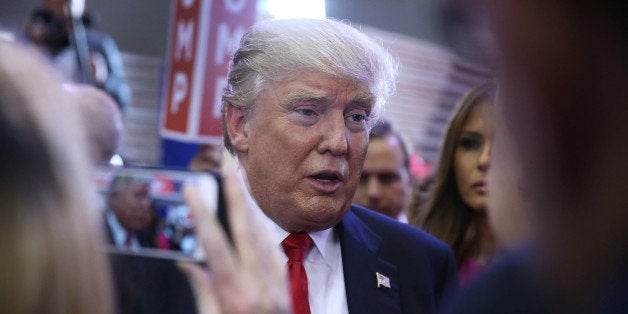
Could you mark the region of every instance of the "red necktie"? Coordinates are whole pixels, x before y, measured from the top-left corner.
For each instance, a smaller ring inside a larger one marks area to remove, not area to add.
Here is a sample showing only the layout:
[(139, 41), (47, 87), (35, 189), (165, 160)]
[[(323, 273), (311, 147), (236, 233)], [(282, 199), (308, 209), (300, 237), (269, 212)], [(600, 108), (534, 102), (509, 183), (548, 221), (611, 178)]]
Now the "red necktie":
[(289, 272), (294, 312), (296, 314), (309, 314), (310, 310), (308, 298), (308, 284), (306, 272), (303, 263), (304, 256), (308, 252), (312, 245), (312, 240), (307, 233), (302, 232), (298, 233), (292, 233), (282, 241), (282, 246), (288, 258), (287, 266)]

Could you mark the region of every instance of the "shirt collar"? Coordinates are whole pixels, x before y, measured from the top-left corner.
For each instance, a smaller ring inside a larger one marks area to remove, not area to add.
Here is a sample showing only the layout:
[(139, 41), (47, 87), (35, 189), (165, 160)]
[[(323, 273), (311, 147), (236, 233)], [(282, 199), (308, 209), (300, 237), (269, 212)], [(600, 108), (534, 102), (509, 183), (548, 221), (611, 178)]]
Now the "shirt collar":
[[(332, 240), (333, 242), (332, 232), (333, 228), (329, 228), (324, 230), (316, 232), (312, 232), (308, 233), (308, 234), (313, 241), (317, 250), (325, 261), (328, 266), (333, 269), (335, 264), (331, 259), (332, 252), (327, 248), (331, 248), (329, 245), (333, 246)], [(279, 248), (281, 247), (281, 243), (290, 233), (283, 229), (269, 218), (265, 216), (268, 221), (272, 224), (272, 228), (274, 232), (275, 238), (275, 242)]]
[[(308, 234), (313, 241), (317, 250), (318, 250), (325, 261), (330, 268), (334, 269), (336, 264), (332, 261), (335, 251), (333, 250), (340, 250), (339, 243), (334, 242), (333, 231), (332, 233), (333, 227), (321, 231), (308, 233)], [(274, 241), (276, 243), (277, 247), (281, 249), (281, 243), (290, 233), (286, 231), (268, 217), (254, 200), (248, 189), (248, 184), (246, 193), (247, 193), (254, 212), (258, 219), (267, 229), (273, 231)], [(243, 174), (244, 170), (240, 167), (240, 178), (243, 179)], [(281, 250), (281, 251), (283, 255), (283, 250)]]
[(115, 215), (111, 210), (106, 210), (106, 218), (111, 231), (114, 242), (117, 245), (123, 245), (127, 237), (127, 231), (120, 223), (117, 219)]

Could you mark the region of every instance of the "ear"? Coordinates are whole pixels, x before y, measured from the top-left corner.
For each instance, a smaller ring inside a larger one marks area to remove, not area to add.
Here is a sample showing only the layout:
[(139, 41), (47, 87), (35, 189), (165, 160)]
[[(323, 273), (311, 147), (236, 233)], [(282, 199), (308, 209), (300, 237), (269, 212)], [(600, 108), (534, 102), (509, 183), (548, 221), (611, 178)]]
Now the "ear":
[(246, 109), (241, 108), (230, 104), (226, 104), (225, 113), (225, 119), (227, 127), (228, 135), (234, 149), (239, 152), (244, 153), (248, 151), (248, 131), (246, 127), (247, 118)]

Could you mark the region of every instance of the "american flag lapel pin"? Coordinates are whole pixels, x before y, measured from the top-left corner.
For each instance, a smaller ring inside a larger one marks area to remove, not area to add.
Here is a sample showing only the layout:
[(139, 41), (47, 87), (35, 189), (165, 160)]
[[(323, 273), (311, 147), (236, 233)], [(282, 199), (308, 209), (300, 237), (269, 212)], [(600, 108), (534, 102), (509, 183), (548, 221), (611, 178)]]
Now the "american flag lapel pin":
[(377, 284), (378, 289), (380, 287), (390, 288), (390, 279), (386, 276), (378, 272), (376, 272)]

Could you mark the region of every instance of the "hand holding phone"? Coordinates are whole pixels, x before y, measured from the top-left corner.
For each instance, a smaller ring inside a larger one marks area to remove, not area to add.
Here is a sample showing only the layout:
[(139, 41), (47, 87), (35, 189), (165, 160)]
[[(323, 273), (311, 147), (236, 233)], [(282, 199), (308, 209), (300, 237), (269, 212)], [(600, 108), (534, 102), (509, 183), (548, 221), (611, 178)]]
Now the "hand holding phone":
[(207, 263), (210, 271), (192, 263), (180, 263), (180, 267), (187, 275), (194, 289), (199, 313), (291, 313), (291, 303), (289, 298), (287, 274), (285, 266), (281, 261), (279, 244), (275, 243), (270, 230), (258, 220), (259, 215), (252, 211), (259, 210), (250, 196), (245, 185), (244, 173), (237, 170), (237, 161), (231, 156), (225, 156), (223, 160), (222, 174), (233, 241), (232, 246), (215, 216), (210, 214), (205, 207), (206, 201), (202, 199), (203, 190), (193, 186), (187, 187), (184, 191), (184, 198), (197, 219), (197, 233), (200, 243), (207, 253)]

